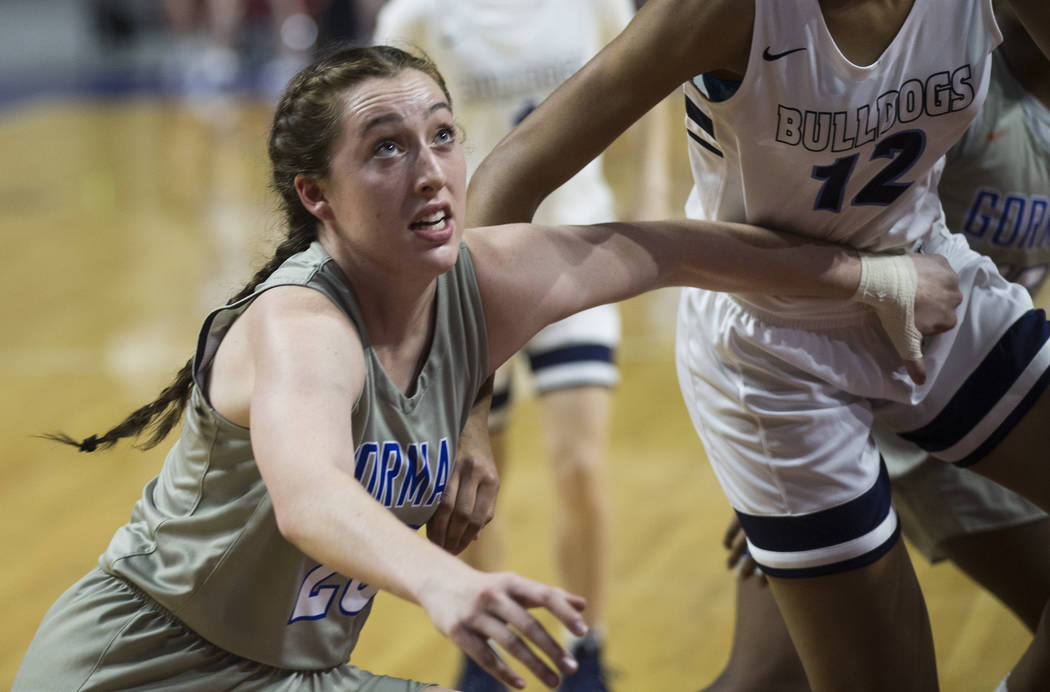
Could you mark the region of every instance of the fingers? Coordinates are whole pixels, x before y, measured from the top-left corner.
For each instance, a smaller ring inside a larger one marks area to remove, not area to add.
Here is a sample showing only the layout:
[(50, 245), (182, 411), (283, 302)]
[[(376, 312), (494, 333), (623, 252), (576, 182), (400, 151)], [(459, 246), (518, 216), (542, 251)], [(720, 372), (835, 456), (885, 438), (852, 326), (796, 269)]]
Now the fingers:
[(481, 527), (470, 529), (473, 520), (476, 506), (477, 489), (475, 480), (470, 478), (468, 473), (464, 472), (460, 477), (455, 502), (447, 522), (445, 542), (446, 549), (455, 554), (461, 552)]
[(436, 511), (427, 524), (427, 535), (430, 540), (453, 554), (461, 553), (476, 537), (479, 531), (493, 518), (498, 482), (482, 474), (470, 473), (471, 463), (462, 463), (458, 460)]
[(578, 636), (586, 634), (588, 628), (581, 615), (586, 605), (585, 598), (566, 591), (524, 578), (513, 575), (514, 581), (509, 589), (510, 596), (524, 608), (543, 607), (552, 613), (569, 631)]
[(486, 457), (460, 450), (444, 493), (437, 510), (427, 525), (427, 535), (430, 540), (453, 554), (461, 553), (477, 536), (481, 529), (491, 521), (494, 513), (499, 481), (490, 451)]
[(737, 537), (741, 532), (741, 528), (738, 516), (734, 513), (724, 534), (723, 541), (723, 546), (728, 549), (731, 549)]
[(495, 508), (499, 485), (498, 480), (487, 479), (476, 486), (476, 493), (474, 501), (473, 510), (471, 514), (472, 520), (467, 522), (460, 539), (457, 552), (466, 548), (477, 536), (481, 529), (485, 527), (492, 519), (495, 513)]
[[(448, 544), (449, 525), (456, 504), (458, 491), (457, 484), (449, 481), (436, 510), (427, 523), (427, 536), (430, 541), (449, 551)], [(457, 472), (453, 468), (453, 478)]]
[(728, 547), (729, 553), (727, 560), (727, 567), (732, 568), (736, 566), (747, 554), (747, 544), (746, 537), (742, 531), (738, 531)]
[(579, 614), (584, 605), (584, 599), (557, 588), (547, 586), (509, 573), (501, 576), (501, 583), (487, 588), (481, 595), (479, 612), (465, 625), (449, 636), (489, 672), (512, 687), (521, 688), (525, 684), (491, 647), (477, 648), (477, 642), (491, 640), (504, 651), (523, 663), (531, 673), (552, 689), (559, 683), (559, 674), (547, 664), (529, 644), (530, 643), (565, 675), (578, 669), (576, 661), (526, 608), (543, 605), (577, 635), (586, 634), (586, 626)]
[(450, 637), (452, 641), (479, 664), (483, 668), (495, 677), (511, 687), (517, 689), (523, 689), (526, 681), (520, 676), (503, 660), (486, 639), (473, 633), (465, 631), (454, 632)]
[(915, 383), (920, 385), (925, 383), (926, 379), (926, 373), (925, 366), (922, 360), (906, 360), (905, 363), (908, 374)]
[[(577, 667), (575, 661), (530, 614), (512, 603), (496, 610), (503, 622), (493, 621), (489, 627), (484, 627), (485, 633), (505, 651), (521, 662), (538, 679), (551, 688), (556, 687), (560, 680), (559, 674), (551, 668), (523, 641), (522, 636), (535, 643), (539, 649), (565, 673), (572, 673)], [(509, 628), (508, 624), (513, 626), (517, 632)]]

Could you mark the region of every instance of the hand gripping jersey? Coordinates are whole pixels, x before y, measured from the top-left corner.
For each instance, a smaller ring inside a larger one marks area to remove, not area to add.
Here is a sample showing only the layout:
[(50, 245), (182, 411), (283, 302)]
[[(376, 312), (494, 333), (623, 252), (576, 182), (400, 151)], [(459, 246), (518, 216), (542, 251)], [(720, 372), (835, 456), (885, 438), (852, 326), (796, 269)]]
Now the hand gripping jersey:
[[(746, 76), (734, 95), (719, 102), (702, 75), (685, 84), (690, 161), (696, 183), (686, 206), (689, 217), (754, 223), (872, 251), (909, 250), (921, 242), (941, 213), (936, 191), (943, 156), (978, 112), (988, 86), (990, 52), (1001, 40), (989, 0), (916, 0), (901, 29), (875, 64), (858, 67), (842, 55), (827, 28), (817, 0), (756, 0), (754, 30)], [(825, 302), (748, 295), (746, 301), (776, 313), (801, 316), (831, 309)], [(855, 312), (859, 306), (843, 302), (838, 309)]]
[[(556, 87), (580, 68), (626, 25), (634, 11), (628, 0), (390, 0), (378, 15), (375, 41), (421, 48), (437, 63), (449, 86), (457, 118), (465, 133), (464, 146), (471, 173), (496, 144)], [(596, 223), (614, 218), (613, 197), (603, 177), (599, 156), (543, 202), (534, 218), (537, 223), (562, 224)]]
[(438, 278), (436, 327), (429, 352), (412, 392), (406, 396), (387, 378), (372, 349), (348, 281), (317, 241), (309, 249), (290, 258), (248, 298), (210, 313), (203, 327), (193, 365), (195, 381), (180, 438), (171, 450), (159, 475), (148, 484), (128, 524), (118, 530), (99, 562), (103, 570), (125, 579), (210, 643), (239, 656), (281, 669), (310, 670), (331, 668), (346, 663), (367, 617), (376, 589), (315, 562), (282, 537), (277, 528), (271, 500), (253, 457), (249, 430), (229, 422), (211, 408), (202, 389), (216, 349), (231, 324), (259, 293), (279, 285), (303, 285), (324, 293), (356, 324), (364, 347), (367, 372), (362, 392), (348, 421), (356, 448), (355, 476), (370, 493), (407, 525), (422, 526), (434, 512), (450, 473), (458, 437), (479, 388), (487, 374), (487, 339), (480, 298), (469, 253), (463, 245), (455, 268)]
[(1005, 278), (1020, 283), (1034, 294), (1045, 282), (1050, 259), (1050, 111), (1015, 81), (1001, 56), (997, 53), (993, 57), (992, 78), (987, 98), (981, 112), (960, 141), (948, 154), (939, 190), (950, 230), (963, 233), (974, 249), (992, 258)]

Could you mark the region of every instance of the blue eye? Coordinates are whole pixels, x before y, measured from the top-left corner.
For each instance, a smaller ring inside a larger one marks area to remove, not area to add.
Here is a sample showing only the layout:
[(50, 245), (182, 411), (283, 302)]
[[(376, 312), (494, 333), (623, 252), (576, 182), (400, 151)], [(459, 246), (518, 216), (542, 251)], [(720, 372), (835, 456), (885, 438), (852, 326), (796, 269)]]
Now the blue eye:
[(447, 126), (440, 128), (435, 136), (435, 141), (440, 144), (449, 144), (456, 141), (456, 131), (454, 127)]
[(385, 158), (395, 156), (400, 152), (400, 148), (398, 144), (391, 140), (384, 140), (377, 145), (374, 149), (374, 155)]

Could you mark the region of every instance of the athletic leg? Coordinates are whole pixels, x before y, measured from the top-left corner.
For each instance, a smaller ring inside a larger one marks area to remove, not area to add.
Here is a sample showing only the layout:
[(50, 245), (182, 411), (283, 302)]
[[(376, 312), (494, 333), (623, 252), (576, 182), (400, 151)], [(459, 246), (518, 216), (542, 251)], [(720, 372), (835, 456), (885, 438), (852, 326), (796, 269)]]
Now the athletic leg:
[(1047, 555), (1050, 548), (1050, 519), (1044, 518), (1025, 525), (961, 536), (946, 541), (943, 547), (948, 557), (976, 582), (993, 594), (1015, 613), (1031, 631), (1035, 631), (1050, 594), (1050, 560)]
[(847, 572), (807, 578), (769, 578), (771, 588), (814, 691), (931, 692), (938, 689), (933, 642), (926, 607), (908, 555), (901, 541), (872, 564)]
[(590, 627), (600, 629), (604, 621), (609, 553), (609, 504), (605, 480), (604, 463), (612, 406), (612, 393), (607, 387), (585, 386), (551, 391), (542, 396), (543, 425), (547, 457), (551, 464), (557, 500), (555, 516), (555, 550), (563, 586), (571, 592), (584, 596), (588, 600), (584, 616)]
[(736, 578), (736, 613), (732, 646), (728, 663), (718, 677), (700, 692), (750, 692), (756, 690), (777, 690), (781, 692), (809, 692), (810, 688), (805, 673), (770, 588), (760, 576)]
[(572, 315), (543, 329), (525, 347), (541, 403), (546, 456), (551, 466), (556, 499), (555, 520), (555, 555), (563, 587), (588, 599), (584, 616), (592, 632), (571, 646), (580, 666), (577, 672), (567, 677), (559, 689), (563, 692), (599, 692), (607, 689), (602, 649), (609, 554), (609, 507), (604, 472), (606, 448), (611, 422), (612, 390), (619, 378), (613, 355), (621, 334), (618, 308), (607, 304)]

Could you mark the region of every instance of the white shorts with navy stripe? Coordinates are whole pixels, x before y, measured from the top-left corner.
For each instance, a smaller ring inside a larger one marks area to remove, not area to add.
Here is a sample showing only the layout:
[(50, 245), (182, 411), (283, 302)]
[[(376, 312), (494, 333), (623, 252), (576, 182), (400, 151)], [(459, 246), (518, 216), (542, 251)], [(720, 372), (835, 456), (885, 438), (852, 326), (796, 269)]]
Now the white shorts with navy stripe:
[[(615, 362), (615, 351), (621, 340), (621, 323), (618, 306), (611, 304), (587, 309), (549, 325), (535, 335), (521, 351), (531, 371), (533, 387), (540, 394), (559, 389), (587, 386), (615, 387), (619, 381), (619, 375)], [(508, 419), (512, 396), (512, 359), (496, 371), (489, 423), (490, 430), (497, 431), (503, 429)]]
[(822, 319), (801, 327), (797, 318), (763, 312), (741, 298), (694, 289), (684, 289), (679, 309), (677, 353), (679, 380), (689, 412), (724, 492), (741, 519), (752, 555), (767, 574), (786, 577), (831, 574), (871, 563), (892, 547), (900, 532), (890, 499), (889, 481), (869, 431), (876, 418), (941, 459), (972, 464), (1011, 429), (1045, 387), (1050, 359), (1050, 332), (1042, 311), (1034, 311), (1026, 290), (1001, 278), (991, 262), (969, 248), (964, 238), (937, 226), (923, 249), (945, 255), (959, 276), (964, 299), (957, 312), (959, 326), (926, 344), (927, 383), (914, 386), (874, 314), (860, 306), (832, 307)]

